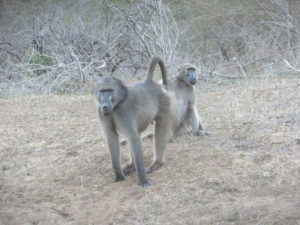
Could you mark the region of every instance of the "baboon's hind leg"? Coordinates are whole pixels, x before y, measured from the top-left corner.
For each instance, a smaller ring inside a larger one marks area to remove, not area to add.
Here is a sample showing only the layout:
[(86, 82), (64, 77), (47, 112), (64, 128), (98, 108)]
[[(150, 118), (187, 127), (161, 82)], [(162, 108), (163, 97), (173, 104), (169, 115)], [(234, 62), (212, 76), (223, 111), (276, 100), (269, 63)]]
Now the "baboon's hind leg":
[(134, 156), (132, 155), (132, 151), (130, 151), (130, 161), (123, 167), (123, 171), (125, 175), (125, 176), (130, 174), (136, 170), (135, 165), (133, 159)]
[(169, 132), (169, 122), (168, 118), (164, 117), (165, 118), (160, 118), (156, 120), (155, 131), (155, 135), (154, 133), (155, 139), (154, 160), (152, 164), (148, 170), (147, 169), (147, 173), (151, 173), (163, 165), (163, 162), (166, 145), (167, 140)]

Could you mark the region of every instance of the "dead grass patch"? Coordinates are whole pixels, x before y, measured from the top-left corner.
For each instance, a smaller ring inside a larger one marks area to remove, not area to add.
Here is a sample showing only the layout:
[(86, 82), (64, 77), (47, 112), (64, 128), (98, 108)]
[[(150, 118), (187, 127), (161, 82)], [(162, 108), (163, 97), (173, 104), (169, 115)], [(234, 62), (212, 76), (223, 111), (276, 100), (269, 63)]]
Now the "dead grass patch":
[[(282, 79), (250, 80), (248, 85), (241, 83), (213, 86), (206, 88), (208, 84), (200, 84), (198, 90), (198, 108), (207, 130), (214, 135), (207, 137), (180, 136), (175, 142), (168, 144), (166, 157), (167, 161), (162, 168), (149, 176), (152, 186), (146, 189), (139, 188), (136, 184), (136, 175), (129, 176), (123, 183), (112, 183), (113, 175), (108, 151), (96, 117), (94, 101), (91, 96), (37, 96), (0, 99), (0, 118), (1, 122), (0, 135), (0, 223), (8, 225), (25, 224), (177, 224), (300, 224), (300, 188), (299, 184), (300, 146), (296, 139), (300, 128), (300, 88), (298, 79)], [(150, 164), (152, 156), (152, 141), (143, 141), (146, 165)]]

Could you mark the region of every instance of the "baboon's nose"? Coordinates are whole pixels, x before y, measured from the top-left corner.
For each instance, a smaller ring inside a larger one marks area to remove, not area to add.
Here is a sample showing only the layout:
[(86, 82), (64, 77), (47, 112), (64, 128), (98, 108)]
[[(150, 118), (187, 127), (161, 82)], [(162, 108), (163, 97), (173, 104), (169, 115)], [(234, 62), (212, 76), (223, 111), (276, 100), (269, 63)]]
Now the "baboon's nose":
[(109, 115), (111, 111), (111, 107), (110, 109), (109, 105), (102, 105), (101, 111), (102, 111), (104, 115)]

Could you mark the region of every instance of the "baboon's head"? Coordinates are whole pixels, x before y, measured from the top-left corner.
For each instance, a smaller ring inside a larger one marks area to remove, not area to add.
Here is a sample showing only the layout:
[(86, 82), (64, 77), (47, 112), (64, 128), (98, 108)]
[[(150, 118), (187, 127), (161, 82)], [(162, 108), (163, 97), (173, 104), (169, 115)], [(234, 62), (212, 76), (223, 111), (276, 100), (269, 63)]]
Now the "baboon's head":
[(113, 111), (120, 103), (126, 99), (127, 95), (127, 90), (123, 83), (118, 79), (113, 77), (108, 77), (106, 78), (102, 78), (97, 84), (95, 88), (94, 93), (99, 105), (100, 111), (106, 116), (110, 115)]
[(179, 72), (179, 76), (181, 80), (187, 84), (187, 85), (192, 86), (196, 84), (197, 78), (196, 67), (190, 64), (185, 64), (181, 66), (180, 65)]

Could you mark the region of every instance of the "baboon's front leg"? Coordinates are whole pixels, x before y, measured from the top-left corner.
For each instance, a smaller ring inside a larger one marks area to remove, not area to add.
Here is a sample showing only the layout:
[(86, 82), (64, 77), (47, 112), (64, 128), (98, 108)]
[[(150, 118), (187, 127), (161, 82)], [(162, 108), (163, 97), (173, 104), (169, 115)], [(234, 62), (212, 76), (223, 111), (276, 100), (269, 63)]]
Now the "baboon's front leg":
[(156, 121), (155, 130), (155, 135), (154, 133), (155, 139), (155, 144), (154, 157), (154, 161), (150, 168), (148, 169), (147, 173), (151, 173), (155, 170), (162, 166), (164, 157), (165, 147), (166, 149), (167, 138), (169, 137), (170, 133), (169, 122), (169, 118), (161, 118)]
[(114, 131), (106, 131), (108, 143), (108, 145), (111, 155), (113, 168), (115, 173), (116, 178), (115, 179), (116, 182), (121, 181), (125, 179), (122, 168), (121, 167), (121, 156), (119, 143), (119, 139), (118, 134)]
[(192, 127), (192, 130), (193, 134), (199, 136), (204, 134), (203, 127), (200, 120), (197, 110), (195, 105), (190, 105), (191, 109), (189, 111), (188, 120)]
[(143, 187), (149, 186), (151, 184), (147, 181), (144, 168), (143, 155), (141, 144), (140, 135), (139, 137), (138, 133), (132, 132), (127, 132), (131, 135), (127, 138), (129, 138), (130, 147), (131, 151), (132, 159), (136, 168), (139, 181), (139, 185)]

